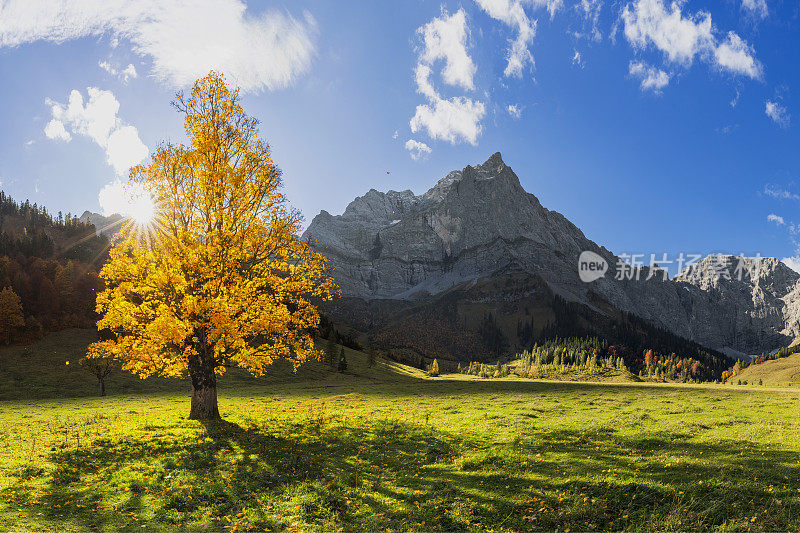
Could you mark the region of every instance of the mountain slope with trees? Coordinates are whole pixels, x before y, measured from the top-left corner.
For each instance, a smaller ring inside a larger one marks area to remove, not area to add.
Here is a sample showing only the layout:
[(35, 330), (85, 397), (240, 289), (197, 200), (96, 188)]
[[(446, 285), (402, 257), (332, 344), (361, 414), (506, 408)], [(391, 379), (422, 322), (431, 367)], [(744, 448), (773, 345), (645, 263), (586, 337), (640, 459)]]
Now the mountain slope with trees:
[(98, 267), (106, 260), (109, 243), (106, 237), (97, 235), (93, 225), (84, 223), (70, 214), (64, 215), (59, 212), (54, 218), (45, 208), (26, 201), (20, 204), (0, 190), (0, 290), (5, 291), (5, 300), (12, 301), (14, 296), (19, 299), (20, 308), (6, 313), (0, 326), (4, 333), (0, 339), (0, 343), (36, 339), (46, 332), (72, 327), (92, 327), (96, 320), (95, 309), (95, 297), (102, 284), (97, 274)]

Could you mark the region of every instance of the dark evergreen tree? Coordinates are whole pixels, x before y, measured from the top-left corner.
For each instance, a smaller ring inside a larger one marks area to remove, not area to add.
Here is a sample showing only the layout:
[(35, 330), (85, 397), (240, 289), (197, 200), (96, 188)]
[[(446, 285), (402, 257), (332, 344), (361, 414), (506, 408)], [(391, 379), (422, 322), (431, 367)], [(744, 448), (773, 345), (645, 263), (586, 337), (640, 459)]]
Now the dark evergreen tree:
[(334, 367), (337, 362), (338, 358), (338, 354), (336, 349), (336, 345), (332, 335), (327, 341), (325, 353), (325, 363), (329, 365), (330, 367)]

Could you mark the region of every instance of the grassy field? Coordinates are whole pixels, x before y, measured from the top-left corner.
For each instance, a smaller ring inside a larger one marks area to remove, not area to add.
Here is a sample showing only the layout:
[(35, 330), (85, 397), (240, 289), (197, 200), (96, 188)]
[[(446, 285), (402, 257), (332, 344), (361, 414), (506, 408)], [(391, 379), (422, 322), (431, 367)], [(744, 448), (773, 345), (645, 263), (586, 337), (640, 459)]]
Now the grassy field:
[[(184, 383), (166, 380), (143, 383), (119, 376), (105, 398), (87, 396), (95, 385), (62, 361), (5, 387), (0, 416), (0, 530), (180, 530), (415, 531), (624, 530), (800, 530), (800, 390), (737, 386), (543, 382), (510, 379), (482, 380), (453, 375), (427, 380), (418, 371), (382, 362), (370, 369), (361, 353), (347, 351), (349, 372), (341, 375), (315, 363), (295, 377), (281, 370), (272, 379), (252, 380), (240, 375), (224, 376), (220, 390), (221, 423), (205, 424), (187, 420), (188, 394)], [(31, 362), (58, 344), (64, 351), (55, 357), (74, 357), (61, 339), (52, 337), (27, 350)], [(21, 372), (15, 349), (0, 351), (1, 376)], [(40, 383), (32, 392), (23, 389), (30, 383)]]

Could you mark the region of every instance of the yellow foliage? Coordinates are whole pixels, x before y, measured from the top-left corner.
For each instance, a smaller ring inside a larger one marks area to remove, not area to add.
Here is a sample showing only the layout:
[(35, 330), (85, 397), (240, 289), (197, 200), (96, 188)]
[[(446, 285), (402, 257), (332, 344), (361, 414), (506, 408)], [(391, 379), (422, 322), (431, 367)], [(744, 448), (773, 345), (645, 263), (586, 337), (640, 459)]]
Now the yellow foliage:
[(106, 340), (107, 341), (98, 341), (91, 344), (87, 347), (87, 353), (85, 357), (79, 360), (79, 364), (85, 367), (91, 374), (105, 376), (115, 367), (114, 342)]
[(143, 377), (153, 374), (177, 376), (202, 368), (221, 373), (229, 366), (238, 366), (259, 375), (278, 358), (287, 358), (296, 366), (317, 355), (311, 333), (320, 320), (314, 301), (329, 299), (334, 289), (324, 258), (299, 238), (300, 220), (279, 190), (282, 175), (270, 157), (269, 146), (258, 138), (258, 121), (246, 115), (239, 104), (238, 91), (229, 90), (222, 75), (213, 72), (196, 82), (189, 97), (179, 96), (175, 105), (184, 115), (188, 146), (165, 143), (154, 152), (149, 163), (130, 169), (131, 186), (144, 188), (152, 195), (157, 214), (153, 223), (143, 226), (129, 221), (118, 235), (108, 261), (100, 273), (107, 287), (97, 297), (98, 329), (109, 328), (117, 337), (110, 347), (125, 369)]

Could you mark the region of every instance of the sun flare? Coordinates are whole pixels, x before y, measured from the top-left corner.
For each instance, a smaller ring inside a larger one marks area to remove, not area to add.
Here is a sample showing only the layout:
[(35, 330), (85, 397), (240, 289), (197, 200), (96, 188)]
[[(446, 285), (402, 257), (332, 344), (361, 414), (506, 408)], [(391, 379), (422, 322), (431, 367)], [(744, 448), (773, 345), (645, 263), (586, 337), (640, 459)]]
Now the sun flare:
[(126, 214), (132, 218), (138, 225), (143, 226), (148, 225), (152, 223), (155, 215), (155, 204), (151, 196), (148, 193), (144, 192), (132, 198), (129, 204), (128, 212)]
[(108, 185), (101, 191), (99, 199), (104, 212), (106, 216), (116, 213), (129, 218), (138, 226), (150, 226), (155, 220), (157, 209), (156, 204), (150, 192), (138, 185), (124, 184), (119, 180)]

